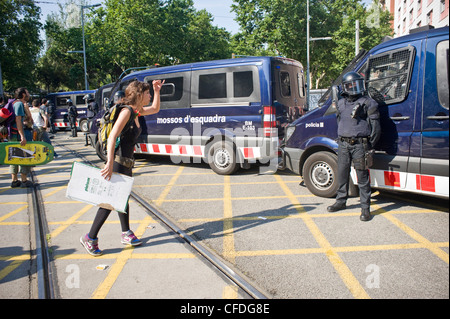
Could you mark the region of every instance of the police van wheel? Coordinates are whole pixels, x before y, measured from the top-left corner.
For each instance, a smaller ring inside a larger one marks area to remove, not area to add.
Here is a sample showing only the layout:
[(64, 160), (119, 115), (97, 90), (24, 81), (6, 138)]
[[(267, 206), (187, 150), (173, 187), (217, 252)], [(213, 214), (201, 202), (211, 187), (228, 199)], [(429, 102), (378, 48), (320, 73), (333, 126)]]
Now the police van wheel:
[(208, 162), (212, 170), (218, 174), (223, 175), (229, 175), (234, 173), (238, 168), (236, 161), (236, 155), (233, 144), (227, 141), (218, 141), (211, 145), (208, 151)]
[(88, 132), (89, 130), (88, 120), (84, 119), (85, 120), (81, 120), (79, 124), (80, 130), (83, 132)]
[(106, 162), (107, 160), (107, 154), (103, 151), (101, 146), (98, 140), (97, 140), (95, 145), (95, 149), (97, 154), (100, 159)]
[(303, 174), (304, 182), (310, 192), (321, 197), (335, 197), (338, 188), (337, 175), (337, 157), (335, 154), (328, 152), (319, 152), (310, 156), (305, 162), (303, 169)]

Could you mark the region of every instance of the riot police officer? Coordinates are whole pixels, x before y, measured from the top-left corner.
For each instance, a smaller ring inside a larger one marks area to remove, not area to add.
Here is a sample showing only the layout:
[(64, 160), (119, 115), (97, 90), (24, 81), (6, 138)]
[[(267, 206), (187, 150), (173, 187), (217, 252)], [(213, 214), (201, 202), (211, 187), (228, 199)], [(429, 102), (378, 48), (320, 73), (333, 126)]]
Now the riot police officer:
[(338, 137), (338, 189), (335, 203), (326, 209), (330, 212), (335, 212), (346, 208), (346, 201), (348, 197), (349, 177), (352, 160), (357, 175), (360, 194), (361, 212), (360, 221), (371, 221), (370, 208), (370, 201), (371, 191), (369, 175), (369, 170), (373, 148), (379, 139), (381, 133), (380, 122), (380, 116), (378, 108), (378, 103), (365, 93), (364, 78), (359, 74), (355, 72), (347, 72), (342, 79), (342, 93), (343, 99), (339, 100), (337, 105)]
[(77, 128), (76, 123), (77, 125), (77, 120), (78, 114), (76, 106), (73, 103), (71, 99), (69, 99), (67, 100), (68, 106), (68, 118), (70, 126), (71, 127), (72, 137), (77, 137)]
[(86, 101), (85, 102), (87, 110), (88, 128), (87, 132), (85, 132), (85, 146), (89, 146), (88, 131), (89, 133), (91, 127), (94, 120), (93, 120), (97, 113), (98, 113), (99, 109), (98, 105), (93, 94), (89, 93), (82, 98)]

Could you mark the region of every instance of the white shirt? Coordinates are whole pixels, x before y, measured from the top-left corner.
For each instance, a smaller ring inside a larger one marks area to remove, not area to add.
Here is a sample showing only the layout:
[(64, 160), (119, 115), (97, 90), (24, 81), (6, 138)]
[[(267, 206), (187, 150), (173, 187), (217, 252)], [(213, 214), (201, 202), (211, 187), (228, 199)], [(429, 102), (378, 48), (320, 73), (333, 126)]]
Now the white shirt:
[(39, 108), (32, 107), (30, 110), (33, 120), (35, 126), (40, 127), (46, 126), (45, 125), (45, 121), (41, 114), (42, 110)]

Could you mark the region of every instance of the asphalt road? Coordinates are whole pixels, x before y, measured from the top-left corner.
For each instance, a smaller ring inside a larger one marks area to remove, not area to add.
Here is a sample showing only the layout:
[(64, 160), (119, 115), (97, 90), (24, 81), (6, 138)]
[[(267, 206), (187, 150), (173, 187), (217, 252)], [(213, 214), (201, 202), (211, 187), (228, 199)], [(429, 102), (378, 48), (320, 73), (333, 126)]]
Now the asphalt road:
[[(329, 214), (325, 208), (335, 200), (314, 196), (302, 185), (299, 177), (288, 171), (262, 175), (260, 167), (254, 166), (249, 170), (240, 170), (232, 176), (217, 175), (204, 163), (173, 164), (169, 157), (139, 157), (134, 168), (134, 192), (155, 205), (200, 243), (212, 249), (230, 265), (242, 273), (273, 298), (371, 298), (375, 299), (408, 298), (449, 299), (449, 202), (445, 200), (415, 195), (373, 191), (371, 210), (375, 216), (371, 222), (360, 222), (359, 198), (350, 198), (345, 211)], [(84, 146), (84, 137), (81, 133), (77, 139), (68, 138), (68, 133), (58, 133), (53, 141), (78, 152), (92, 161), (101, 164), (92, 146)]]

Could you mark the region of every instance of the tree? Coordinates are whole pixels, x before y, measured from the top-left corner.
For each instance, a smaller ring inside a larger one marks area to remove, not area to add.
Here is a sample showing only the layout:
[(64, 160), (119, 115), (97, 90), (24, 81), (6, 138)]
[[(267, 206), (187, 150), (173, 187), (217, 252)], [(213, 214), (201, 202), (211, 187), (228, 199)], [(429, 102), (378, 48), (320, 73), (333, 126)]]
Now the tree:
[[(191, 0), (106, 0), (101, 8), (85, 10), (85, 32), (87, 65), (90, 87), (97, 87), (115, 81), (122, 72), (131, 67), (140, 67), (153, 65), (157, 63), (162, 66), (167, 65), (230, 57), (229, 42), (230, 34), (222, 28), (212, 26), (212, 16), (204, 10), (196, 11)], [(54, 74), (53, 78), (61, 78), (61, 74), (65, 75), (58, 87), (78, 88), (84, 80), (81, 57), (75, 54), (67, 55), (68, 50), (81, 50), (81, 28), (64, 25), (63, 20), (53, 18), (47, 21), (45, 26), (47, 37), (50, 41), (48, 50), (40, 62), (41, 68), (51, 68), (58, 70), (58, 74)], [(54, 90), (54, 83), (50, 84), (51, 71), (45, 71), (41, 81)]]
[(41, 27), (39, 20), (40, 8), (35, 5), (33, 1), (19, 0), (0, 0), (0, 59), (4, 90), (11, 92), (20, 87), (27, 87), (31, 92), (36, 90), (34, 67), (37, 61), (42, 44), (42, 42), (39, 38), (39, 31)]
[[(390, 18), (389, 13), (379, 9), (377, 0), (375, 0), (378, 17), (376, 27), (369, 27), (366, 21), (369, 16), (374, 14), (374, 9), (368, 10), (361, 4), (361, 0), (336, 0), (330, 1), (310, 0), (310, 37), (333, 37), (332, 41), (318, 41), (310, 42), (310, 66), (312, 82), (316, 87), (327, 86), (340, 73), (345, 65), (349, 63), (354, 55), (355, 20), (360, 19), (362, 27), (360, 34), (362, 48), (369, 49), (375, 44), (379, 43), (384, 36), (391, 34), (389, 22)], [(306, 1), (284, 0), (235, 0), (232, 9), (236, 14), (242, 33), (233, 38), (233, 47), (237, 54), (252, 54), (259, 55), (263, 54), (282, 55), (298, 60), (303, 63), (306, 69), (306, 11)]]

